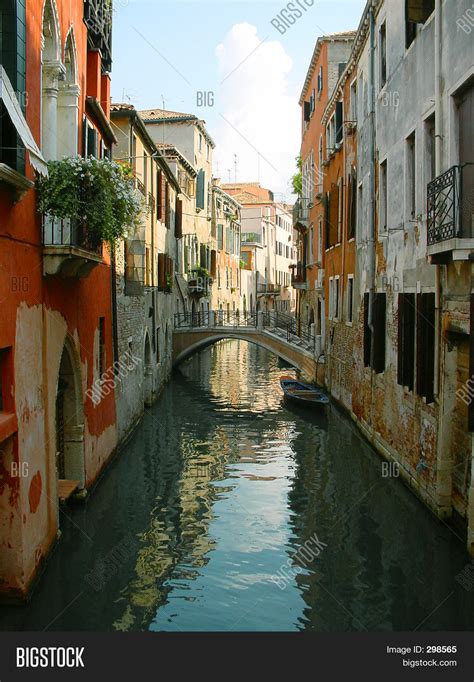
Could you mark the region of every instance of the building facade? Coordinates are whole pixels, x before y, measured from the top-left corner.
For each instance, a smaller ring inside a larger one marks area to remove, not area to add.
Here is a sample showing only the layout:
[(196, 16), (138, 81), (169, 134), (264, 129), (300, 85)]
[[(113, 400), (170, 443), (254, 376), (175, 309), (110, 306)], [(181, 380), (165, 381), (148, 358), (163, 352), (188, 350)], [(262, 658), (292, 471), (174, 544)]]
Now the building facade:
[(177, 179), (150, 137), (141, 118), (135, 108), (129, 104), (112, 104), (112, 117), (118, 141), (114, 151), (115, 159), (120, 163), (128, 163), (133, 170), (136, 190), (140, 195), (144, 208), (140, 225), (116, 247), (115, 260), (118, 358), (129, 362), (126, 382), (117, 381), (117, 422), (119, 438), (123, 439), (143, 414), (143, 406), (154, 402), (171, 373), (172, 355), (172, 334), (174, 323), (176, 289), (175, 282), (175, 265), (177, 258), (177, 242), (182, 226), (182, 202), (180, 198), (181, 189)]
[(111, 14), (92, 1), (31, 0), (27, 7), (23, 1), (2, 3), (1, 87), (0, 148), (0, 285), (2, 304), (2, 323), (0, 327), (0, 588), (2, 598), (24, 599), (55, 541), (60, 525), (59, 498), (66, 497), (71, 489), (85, 496), (110, 458), (117, 445), (115, 400), (112, 392), (97, 405), (89, 398), (91, 386), (114, 361), (111, 253), (108, 249), (74, 224), (48, 216), (40, 216), (37, 210), (34, 173), (47, 174), (45, 162), (79, 154), (109, 158), (115, 138), (109, 120), (111, 48)]
[(210, 274), (212, 281), (211, 309), (229, 318), (231, 314), (241, 310), (241, 260), (240, 255), (241, 233), (241, 207), (236, 199), (221, 189), (219, 179), (214, 179), (212, 186), (212, 233), (216, 239), (216, 250), (211, 252), (211, 265)]

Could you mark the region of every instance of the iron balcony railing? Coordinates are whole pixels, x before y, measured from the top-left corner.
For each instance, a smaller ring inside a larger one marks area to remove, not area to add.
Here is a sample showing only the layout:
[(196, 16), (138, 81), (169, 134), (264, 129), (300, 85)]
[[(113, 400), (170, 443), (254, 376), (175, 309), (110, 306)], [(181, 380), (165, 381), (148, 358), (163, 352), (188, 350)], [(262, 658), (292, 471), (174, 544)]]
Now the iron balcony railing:
[(269, 283), (257, 283), (257, 294), (270, 295), (279, 295), (281, 292), (281, 285), (277, 285)]
[(455, 238), (471, 238), (472, 206), (470, 211), (468, 197), (463, 197), (462, 189), (463, 183), (463, 168), (459, 166), (454, 166), (428, 184), (427, 197), (427, 224), (428, 246)]
[(81, 221), (65, 218), (57, 218), (46, 214), (43, 218), (43, 246), (48, 247), (73, 247), (82, 249), (98, 255), (102, 254), (102, 241), (99, 236), (88, 230), (86, 225)]
[(306, 223), (309, 219), (309, 209), (311, 201), (309, 198), (300, 197), (295, 204), (293, 208), (293, 224), (296, 228), (299, 225)]
[(299, 284), (304, 284), (306, 281), (306, 267), (303, 262), (299, 261), (296, 265), (290, 266), (292, 272), (291, 281), (292, 285)]
[(262, 244), (262, 235), (257, 233), (242, 233), (241, 236), (241, 242), (244, 243), (251, 243)]

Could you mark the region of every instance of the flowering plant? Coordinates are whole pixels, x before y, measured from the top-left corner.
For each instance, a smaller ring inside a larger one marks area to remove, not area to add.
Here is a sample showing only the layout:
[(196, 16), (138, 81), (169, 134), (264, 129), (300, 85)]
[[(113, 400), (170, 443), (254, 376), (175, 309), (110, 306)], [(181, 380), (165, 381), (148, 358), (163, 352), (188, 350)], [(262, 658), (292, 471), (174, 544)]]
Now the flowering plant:
[(49, 177), (41, 177), (37, 180), (38, 200), (38, 208), (41, 213), (60, 218), (67, 218), (80, 221), (101, 241), (108, 242), (112, 248), (116, 241), (127, 236), (128, 229), (138, 227), (143, 210), (143, 200), (135, 189), (133, 174), (128, 166), (116, 163), (107, 159), (101, 160), (94, 158), (71, 157), (58, 161), (48, 162)]

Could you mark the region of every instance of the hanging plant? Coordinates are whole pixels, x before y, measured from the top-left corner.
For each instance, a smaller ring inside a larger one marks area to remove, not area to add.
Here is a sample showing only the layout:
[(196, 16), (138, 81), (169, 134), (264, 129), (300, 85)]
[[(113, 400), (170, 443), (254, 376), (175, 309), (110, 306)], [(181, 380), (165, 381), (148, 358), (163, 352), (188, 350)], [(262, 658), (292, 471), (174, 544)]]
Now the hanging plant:
[(106, 241), (112, 248), (116, 241), (127, 236), (128, 230), (138, 226), (144, 209), (144, 202), (135, 189), (132, 169), (128, 166), (104, 159), (73, 157), (48, 163), (49, 176), (38, 178), (36, 185), (38, 193), (38, 209), (43, 214), (59, 218), (76, 220), (82, 223), (91, 234), (101, 241)]

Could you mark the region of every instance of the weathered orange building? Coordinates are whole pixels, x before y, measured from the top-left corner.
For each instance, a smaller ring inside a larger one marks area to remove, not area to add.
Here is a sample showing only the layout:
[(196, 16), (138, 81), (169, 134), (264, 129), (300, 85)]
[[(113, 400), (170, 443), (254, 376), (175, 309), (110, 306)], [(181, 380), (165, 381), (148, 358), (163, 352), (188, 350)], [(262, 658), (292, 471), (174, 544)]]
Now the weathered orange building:
[(1, 89), (0, 166), (0, 298), (2, 306), (0, 333), (0, 595), (6, 598), (24, 598), (57, 536), (59, 525), (69, 524), (67, 512), (60, 512), (59, 498), (74, 489), (85, 495), (116, 448), (115, 401), (112, 391), (95, 406), (85, 393), (114, 361), (114, 328), (111, 284), (113, 271), (108, 250), (71, 222), (38, 215), (34, 184), (36, 171), (46, 173), (45, 161), (80, 155), (109, 156), (114, 137), (109, 121), (111, 40), (111, 13), (97, 0), (31, 0), (2, 3)]
[(355, 333), (356, 329), (354, 313), (355, 255), (357, 183), (356, 90), (356, 66), (350, 64), (342, 73), (325, 109), (321, 122), (324, 127), (325, 153), (323, 160), (323, 201), (325, 209), (324, 246), (324, 285), (326, 305), (326, 339), (325, 348), (326, 370), (326, 384), (331, 392), (346, 408), (351, 409), (352, 399)]
[(294, 225), (299, 234), (298, 263), (293, 272), (292, 283), (298, 292), (297, 314), (302, 325), (313, 329), (318, 338), (320, 351), (324, 349), (326, 336), (327, 300), (324, 289), (326, 246), (326, 211), (324, 182), (328, 155), (325, 126), (322, 121), (325, 110), (350, 53), (354, 32), (348, 32), (320, 37), (316, 43), (299, 101), (302, 111), (302, 140), (300, 153), (302, 170), (302, 193), (294, 208)]

